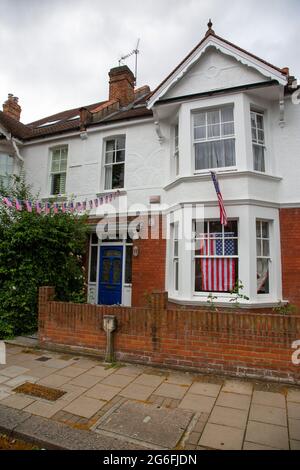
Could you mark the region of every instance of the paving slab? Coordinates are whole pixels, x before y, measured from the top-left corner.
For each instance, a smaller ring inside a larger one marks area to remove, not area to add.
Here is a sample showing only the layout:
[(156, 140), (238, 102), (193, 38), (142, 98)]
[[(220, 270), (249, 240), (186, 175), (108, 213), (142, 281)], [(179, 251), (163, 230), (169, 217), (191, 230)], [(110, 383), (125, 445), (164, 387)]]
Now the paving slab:
[(60, 387), (60, 390), (66, 391), (66, 394), (58, 400), (62, 399), (66, 402), (70, 402), (81, 395), (83, 395), (87, 390), (86, 388), (73, 385), (66, 383)]
[(200, 440), (199, 443), (200, 446), (207, 447), (212, 449), (227, 450), (241, 450), (243, 442), (244, 431), (233, 427), (217, 425), (217, 424), (208, 423), (205, 427)]
[(39, 380), (38, 383), (39, 384), (46, 386), (55, 388), (60, 386), (70, 381), (70, 378), (65, 376), (59, 375), (55, 373), (56, 374), (52, 374)]
[(52, 374), (56, 372), (56, 369), (50, 368), (45, 367), (41, 365), (38, 365), (32, 368), (28, 371), (28, 375), (31, 375), (39, 378), (43, 378)]
[(155, 445), (161, 448), (171, 449), (175, 447), (182, 436), (192, 417), (192, 413), (186, 411), (163, 408), (159, 408), (156, 406), (143, 403), (132, 402), (128, 401), (121, 406), (102, 420), (97, 427), (97, 431), (105, 431), (140, 441)]
[(16, 387), (26, 382), (29, 382), (34, 383), (38, 381), (39, 379), (40, 378), (28, 375), (21, 375), (7, 381), (6, 384), (7, 385), (11, 387)]
[(285, 409), (268, 406), (252, 404), (250, 409), (249, 420), (283, 426), (287, 426), (287, 415)]
[(282, 408), (285, 409), (286, 405), (285, 396), (282, 394), (273, 392), (259, 391), (256, 390), (253, 392), (253, 396), (252, 400), (254, 404), (263, 405)]
[(300, 440), (298, 441), (294, 440), (290, 440), (291, 451), (292, 450), (300, 450)]
[(166, 383), (170, 383), (180, 385), (186, 385), (188, 386), (192, 384), (193, 380), (190, 376), (183, 374), (176, 374), (170, 373), (166, 380)]
[(140, 368), (133, 366), (127, 366), (125, 367), (120, 367), (115, 373), (116, 375), (120, 374), (121, 375), (127, 375), (131, 377), (136, 377), (142, 373), (143, 371), (143, 370), (140, 366)]
[(272, 447), (266, 446), (259, 444), (249, 442), (245, 441), (243, 446), (243, 450), (247, 450), (252, 451), (250, 450), (257, 451), (269, 451), (280, 450), (280, 449)]
[(296, 419), (289, 418), (288, 423), (289, 423), (289, 427), (290, 439), (296, 440), (300, 441), (300, 420)]
[(81, 396), (76, 399), (70, 403), (63, 409), (68, 412), (85, 418), (90, 418), (106, 404), (107, 402), (83, 396)]
[(287, 401), (295, 402), (296, 403), (300, 403), (300, 390), (289, 389), (287, 395)]
[[(65, 368), (70, 365), (70, 361), (61, 360), (61, 359), (54, 358), (44, 363), (44, 366), (49, 368), (50, 369), (52, 368), (57, 369), (61, 369)], [(40, 364), (40, 362), (36, 360), (36, 364)]]
[(73, 379), (69, 382), (70, 384), (75, 385), (81, 386), (87, 388), (93, 387), (95, 385), (101, 380), (101, 377), (96, 377), (98, 376), (90, 375), (89, 373), (85, 373), (83, 374), (78, 376)]
[(92, 375), (102, 377), (106, 377), (114, 373), (116, 369), (112, 368), (108, 368), (107, 366), (102, 366), (98, 365), (96, 366), (95, 366), (90, 369), (89, 370), (89, 374)]
[(135, 383), (131, 383), (133, 384), (130, 384), (126, 387), (120, 392), (120, 396), (122, 396), (129, 399), (140, 400), (147, 400), (154, 391), (156, 387), (151, 387), (138, 384)]
[(235, 380), (226, 380), (224, 386), (223, 384), (222, 391), (225, 392), (229, 392), (234, 393), (247, 395), (251, 395), (252, 394), (253, 386), (251, 383)]
[(179, 385), (168, 383), (163, 383), (155, 390), (155, 394), (161, 396), (170, 398), (179, 399), (183, 398), (188, 389), (188, 386)]
[(70, 366), (63, 368), (57, 371), (57, 374), (67, 377), (72, 378), (74, 378), (86, 372), (86, 369), (78, 367), (77, 367), (74, 365), (70, 365)]
[(139, 385), (158, 387), (163, 381), (164, 383), (165, 378), (160, 376), (149, 374), (142, 374), (136, 378), (133, 383), (136, 384), (141, 384)]
[(241, 429), (245, 429), (247, 422), (247, 418), (248, 414), (247, 411), (243, 410), (229, 408), (217, 406), (216, 405), (213, 409), (211, 414), (209, 418), (209, 423), (217, 424), (236, 428)]
[(25, 374), (29, 369), (24, 367), (18, 366), (9, 366), (11, 367), (7, 367), (1, 370), (1, 375), (3, 375), (12, 378), (16, 377), (19, 375)]
[(62, 400), (59, 400), (55, 402), (51, 402), (44, 400), (38, 400), (26, 407), (25, 410), (26, 411), (34, 415), (41, 416), (41, 417), (50, 418), (55, 415), (58, 411), (62, 410), (68, 403)]
[(1, 401), (1, 405), (9, 406), (10, 407), (21, 410), (22, 409), (26, 408), (28, 405), (32, 404), (35, 400), (34, 398), (30, 398), (26, 396), (19, 394), (14, 394), (2, 400)]
[(8, 380), (10, 379), (6, 376), (4, 376), (0, 375), (0, 384), (7, 381)]
[(6, 398), (10, 396), (10, 392), (9, 391), (1, 390), (0, 391), (0, 401), (1, 401)]
[(190, 393), (194, 394), (198, 394), (206, 396), (215, 397), (215, 399), (218, 395), (220, 391), (221, 387), (221, 385), (209, 383), (199, 382), (194, 382), (191, 386), (189, 390)]
[(122, 388), (127, 386), (128, 384), (134, 380), (134, 377), (131, 376), (112, 374), (102, 380), (101, 379), (101, 383), (108, 385), (114, 386)]
[(250, 395), (245, 395), (227, 392), (221, 392), (217, 400), (216, 405), (219, 406), (227, 407), (237, 409), (248, 411), (250, 405), (251, 399)]
[(121, 388), (103, 384), (104, 383), (98, 383), (93, 387), (86, 391), (85, 396), (93, 398), (100, 400), (109, 401), (121, 391)]
[(249, 442), (260, 444), (267, 446), (273, 447), (284, 450), (288, 450), (289, 448), (288, 434), (287, 427), (284, 427), (271, 424), (255, 422), (256, 421), (248, 421), (248, 423), (245, 440)]
[(181, 402), (178, 407), (181, 409), (191, 410), (192, 411), (199, 412), (210, 413), (213, 407), (215, 402), (215, 398), (206, 396), (196, 395), (189, 392), (185, 395), (185, 396)]
[(300, 419), (300, 403), (288, 402), (287, 404), (288, 414), (289, 418), (298, 419)]

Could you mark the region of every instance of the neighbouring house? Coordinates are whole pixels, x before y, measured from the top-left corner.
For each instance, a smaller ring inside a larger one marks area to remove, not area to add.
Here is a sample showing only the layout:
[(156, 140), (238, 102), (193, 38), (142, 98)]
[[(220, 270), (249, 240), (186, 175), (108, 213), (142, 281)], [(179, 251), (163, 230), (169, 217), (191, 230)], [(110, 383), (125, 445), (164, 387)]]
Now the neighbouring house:
[[(209, 24), (205, 37), (153, 91), (146, 86), (135, 89), (135, 76), (125, 64), (109, 71), (109, 95), (107, 99), (90, 105), (57, 113), (26, 125), (20, 122), (21, 109), (16, 97), (10, 94), (0, 113), (0, 178), (4, 180), (24, 168), (27, 179), (40, 194), (43, 201), (104, 201), (91, 209), (89, 215), (90, 234), (88, 260), (88, 301), (92, 303), (140, 306), (152, 290), (166, 290), (172, 305), (197, 307), (206, 304), (210, 292), (220, 306), (229, 306), (232, 288), (241, 280), (246, 298), (239, 301), (242, 307), (255, 309), (270, 308), (287, 301), (300, 307), (300, 132), (300, 106), (294, 98), (298, 90), (296, 81), (287, 68), (278, 68), (218, 36)], [(211, 169), (217, 173), (228, 217), (228, 226), (220, 225), (218, 202), (210, 173)], [(116, 208), (117, 220), (109, 224), (112, 208)], [(143, 236), (144, 231), (153, 232), (153, 236)], [(190, 249), (186, 249), (186, 239), (191, 240)], [(186, 235), (182, 238), (182, 224)]]

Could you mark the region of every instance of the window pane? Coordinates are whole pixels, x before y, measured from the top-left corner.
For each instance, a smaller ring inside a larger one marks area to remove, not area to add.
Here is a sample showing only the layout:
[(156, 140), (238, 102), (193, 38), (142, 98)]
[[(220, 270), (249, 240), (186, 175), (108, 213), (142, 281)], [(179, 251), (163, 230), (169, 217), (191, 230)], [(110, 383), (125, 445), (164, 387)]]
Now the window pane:
[(116, 153), (116, 162), (121, 162), (125, 161), (125, 150), (118, 150)]
[(178, 255), (178, 240), (174, 240), (174, 256), (177, 257)]
[(222, 226), (220, 222), (218, 221), (210, 221), (209, 224), (210, 237), (215, 236), (215, 234), (222, 234)]
[(178, 260), (175, 260), (174, 263), (174, 287), (175, 291), (178, 291), (179, 283), (179, 265)]
[(229, 136), (234, 135), (234, 123), (225, 123), (227, 124), (222, 124), (222, 136)]
[(261, 223), (260, 221), (256, 221), (256, 237), (259, 238), (261, 237)]
[(220, 125), (218, 124), (214, 124), (216, 125), (208, 125), (208, 129), (207, 127), (208, 133), (207, 137), (208, 139), (211, 138), (220, 137)]
[(105, 158), (105, 162), (106, 164), (110, 164), (114, 162), (115, 152), (108, 151), (110, 152), (106, 152)]
[(208, 125), (213, 124), (214, 124), (220, 123), (220, 114), (219, 110), (212, 110), (207, 112), (207, 121)]
[(257, 131), (258, 143), (264, 144), (264, 132), (262, 130), (259, 130)]
[(52, 175), (51, 192), (52, 195), (63, 194), (65, 193), (66, 173), (57, 173), (59, 174), (54, 174)]
[(234, 121), (233, 111), (233, 107), (232, 106), (228, 107), (230, 106), (222, 108), (221, 109), (221, 119), (223, 123), (225, 122), (229, 122)]
[(197, 170), (214, 168), (231, 166), (235, 165), (235, 139), (227, 139), (219, 141), (198, 143), (195, 144), (195, 169)]
[(111, 264), (110, 259), (106, 258), (108, 259), (103, 259), (102, 266), (101, 278), (101, 282), (108, 283), (110, 282), (110, 268)]
[(98, 247), (96, 246), (92, 246), (91, 249), (90, 271), (90, 275), (89, 278), (90, 282), (96, 282), (97, 270), (97, 263)]
[(59, 172), (60, 170), (60, 160), (54, 159), (52, 159), (52, 163), (51, 170), (53, 172)]
[(232, 236), (237, 237), (238, 235), (238, 226), (237, 221), (228, 221), (227, 227), (226, 225), (224, 228), (224, 235), (225, 237)]
[(194, 138), (195, 140), (206, 139), (206, 127), (195, 127), (194, 132)]
[(204, 113), (198, 113), (194, 115), (194, 126), (204, 126), (206, 123), (206, 114)]
[(215, 259), (205, 258), (195, 259), (195, 292), (231, 292), (234, 288), (238, 279), (238, 259), (236, 258)]
[(121, 188), (125, 187), (124, 186), (124, 164), (116, 164), (118, 165), (113, 165), (112, 172), (112, 189)]
[(257, 293), (260, 294), (268, 294), (269, 292), (269, 260), (265, 259), (257, 259)]
[(257, 256), (261, 256), (262, 255), (261, 248), (261, 241), (262, 240), (258, 239), (256, 241), (256, 250)]
[(110, 140), (106, 141), (106, 152), (114, 151), (115, 149), (115, 140)]
[(132, 251), (133, 247), (131, 246), (126, 246), (126, 251), (125, 270), (125, 283), (127, 284), (131, 284), (132, 282)]
[(91, 236), (91, 243), (94, 244), (98, 244), (98, 237), (96, 233), (92, 233)]
[(112, 166), (108, 166), (106, 167), (105, 168), (105, 189), (112, 189)]
[(125, 136), (119, 136), (118, 138), (117, 136), (116, 143), (116, 148), (119, 149), (123, 149), (121, 150), (125, 149)]
[(269, 238), (269, 223), (267, 222), (261, 222), (262, 230), (262, 237), (265, 238)]
[(121, 263), (121, 259), (115, 258), (112, 260), (113, 270), (113, 283), (116, 284), (120, 284), (121, 280), (122, 268)]
[(256, 115), (257, 117), (257, 128), (260, 129), (264, 129), (263, 122), (263, 115), (258, 114)]
[(270, 254), (269, 244), (269, 240), (263, 240), (263, 256), (269, 256)]
[(264, 147), (260, 145), (255, 145), (254, 143), (253, 147), (254, 159), (254, 170), (256, 171), (265, 172), (264, 152)]

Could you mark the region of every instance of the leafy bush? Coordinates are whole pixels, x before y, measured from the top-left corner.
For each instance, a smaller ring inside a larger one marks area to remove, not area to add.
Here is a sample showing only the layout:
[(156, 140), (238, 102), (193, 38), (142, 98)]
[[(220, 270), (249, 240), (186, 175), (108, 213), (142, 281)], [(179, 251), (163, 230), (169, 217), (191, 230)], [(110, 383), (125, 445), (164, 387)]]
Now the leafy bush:
[[(38, 290), (40, 286), (47, 285), (55, 286), (57, 299), (64, 301), (84, 301), (84, 276), (82, 258), (86, 246), (87, 228), (85, 216), (79, 216), (69, 213), (62, 213), (46, 215), (40, 215), (35, 212), (17, 211), (13, 208), (9, 209), (0, 203), (0, 338), (29, 333), (37, 329), (37, 310)], [(22, 179), (16, 178), (10, 188), (0, 188), (0, 194), (18, 197), (23, 200), (27, 199), (35, 200), (30, 193), (30, 189)]]

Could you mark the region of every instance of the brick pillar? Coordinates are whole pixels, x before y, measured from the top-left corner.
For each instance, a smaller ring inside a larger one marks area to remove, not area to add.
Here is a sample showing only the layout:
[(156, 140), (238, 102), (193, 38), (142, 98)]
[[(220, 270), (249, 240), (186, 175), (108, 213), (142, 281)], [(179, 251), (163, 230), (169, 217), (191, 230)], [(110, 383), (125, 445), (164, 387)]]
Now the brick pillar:
[(167, 309), (168, 299), (168, 294), (167, 292), (157, 291), (153, 291), (150, 298), (150, 307), (156, 310), (165, 310)]
[(39, 339), (41, 342), (43, 333), (45, 326), (45, 322), (47, 315), (47, 303), (51, 300), (53, 300), (55, 293), (55, 288), (53, 287), (45, 286), (39, 288), (38, 303), (38, 331)]

